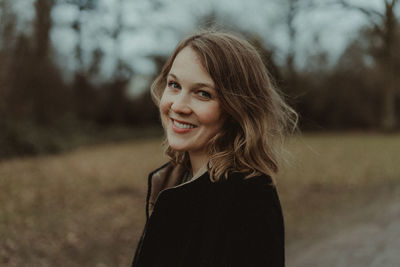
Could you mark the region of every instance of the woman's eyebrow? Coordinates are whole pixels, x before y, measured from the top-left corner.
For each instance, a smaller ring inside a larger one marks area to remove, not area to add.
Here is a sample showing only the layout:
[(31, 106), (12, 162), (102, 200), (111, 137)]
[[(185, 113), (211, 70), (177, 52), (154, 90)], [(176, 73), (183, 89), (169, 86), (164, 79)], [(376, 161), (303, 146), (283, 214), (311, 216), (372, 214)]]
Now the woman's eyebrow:
[[(193, 84), (193, 87), (198, 88), (207, 87), (211, 89), (214, 89), (214, 86), (212, 84), (206, 83), (198, 82)], [(171, 73), (169, 73), (168, 76), (170, 76), (177, 80), (178, 82), (179, 80), (179, 79), (175, 74)]]

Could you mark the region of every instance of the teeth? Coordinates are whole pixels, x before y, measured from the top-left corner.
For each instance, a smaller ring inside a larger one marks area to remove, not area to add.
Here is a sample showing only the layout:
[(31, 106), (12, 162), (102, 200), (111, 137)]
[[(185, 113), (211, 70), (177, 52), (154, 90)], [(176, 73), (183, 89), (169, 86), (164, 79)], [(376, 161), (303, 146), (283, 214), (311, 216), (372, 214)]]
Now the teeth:
[(185, 129), (195, 128), (195, 126), (193, 125), (181, 123), (174, 120), (173, 121), (174, 125), (178, 127), (178, 128)]

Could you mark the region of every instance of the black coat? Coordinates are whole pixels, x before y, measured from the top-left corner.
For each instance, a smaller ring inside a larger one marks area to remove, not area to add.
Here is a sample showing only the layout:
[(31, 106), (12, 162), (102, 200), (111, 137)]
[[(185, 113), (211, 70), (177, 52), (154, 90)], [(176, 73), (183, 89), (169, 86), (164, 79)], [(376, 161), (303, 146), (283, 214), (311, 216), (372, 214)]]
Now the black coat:
[[(178, 180), (172, 181), (167, 179), (173, 171), (172, 164), (166, 164), (149, 175), (149, 185), (146, 206), (147, 219), (144, 231), (138, 245), (132, 266), (137, 267), (191, 267), (202, 266), (206, 267), (241, 266), (252, 266), (279, 267), (284, 266), (284, 229), (282, 212), (276, 189), (272, 184), (271, 178), (265, 175), (244, 179), (244, 173), (231, 173), (229, 177), (214, 183), (210, 181), (208, 172), (193, 181), (176, 186)], [(165, 172), (167, 176), (157, 175), (161, 172)]]

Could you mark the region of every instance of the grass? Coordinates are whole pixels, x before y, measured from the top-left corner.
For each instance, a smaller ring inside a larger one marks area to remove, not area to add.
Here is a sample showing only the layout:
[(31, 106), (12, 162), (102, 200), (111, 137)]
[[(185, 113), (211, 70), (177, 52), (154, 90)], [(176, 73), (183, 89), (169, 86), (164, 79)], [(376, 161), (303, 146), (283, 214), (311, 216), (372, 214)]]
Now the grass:
[(293, 157), (292, 165), (284, 170), (278, 177), (278, 187), (284, 209), (287, 228), (289, 245), (299, 241), (310, 240), (337, 231), (354, 221), (364, 217), (358, 215), (362, 213), (366, 206), (370, 206), (378, 201), (384, 202), (393, 196), (400, 184), (400, 135), (359, 134), (320, 134), (318, 135), (310, 135), (292, 140), (290, 147)]
[[(0, 162), (0, 266), (60, 266), (66, 267), (85, 266), (129, 266), (136, 244), (144, 225), (144, 205), (147, 176), (148, 172), (165, 162), (160, 145), (161, 139), (148, 139), (132, 142), (88, 147), (74, 150), (64, 154), (21, 159), (17, 158)], [(392, 188), (400, 185), (400, 135), (356, 134), (319, 134), (293, 138), (289, 144), (288, 150), (292, 151), (292, 162), (276, 178), (285, 216), (288, 245), (322, 233), (325, 225), (336, 225), (341, 228), (341, 218), (374, 201), (380, 196), (390, 194)]]

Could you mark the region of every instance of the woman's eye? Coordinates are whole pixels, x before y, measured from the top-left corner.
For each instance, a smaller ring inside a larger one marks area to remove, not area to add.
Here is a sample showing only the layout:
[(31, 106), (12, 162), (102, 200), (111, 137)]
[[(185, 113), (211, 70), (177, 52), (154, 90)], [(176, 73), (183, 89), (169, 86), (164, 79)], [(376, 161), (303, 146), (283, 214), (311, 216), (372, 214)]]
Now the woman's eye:
[(168, 87), (176, 89), (179, 89), (180, 88), (179, 84), (173, 81), (169, 81), (171, 82), (168, 82)]
[(205, 91), (199, 91), (198, 94), (203, 98), (211, 99), (209, 98), (211, 98), (211, 94)]

